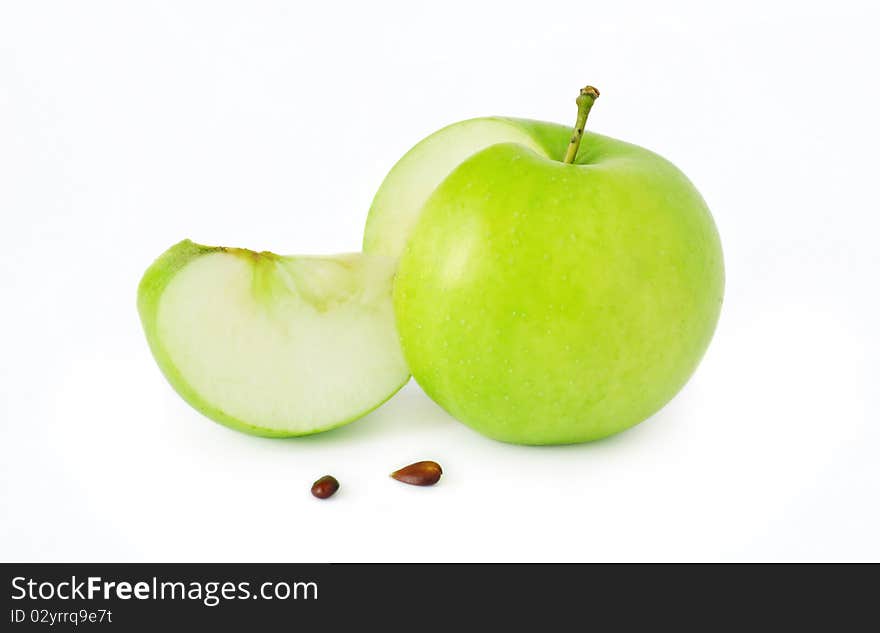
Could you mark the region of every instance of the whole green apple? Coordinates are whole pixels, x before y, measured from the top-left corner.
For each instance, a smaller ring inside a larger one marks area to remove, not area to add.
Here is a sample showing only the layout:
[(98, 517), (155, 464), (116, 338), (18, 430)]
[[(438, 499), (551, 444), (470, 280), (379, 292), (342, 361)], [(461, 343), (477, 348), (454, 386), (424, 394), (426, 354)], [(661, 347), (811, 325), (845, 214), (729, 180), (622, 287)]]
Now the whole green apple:
[(579, 115), (574, 130), (550, 123), (498, 118), (469, 120), (443, 129), (414, 147), (392, 170), (375, 198), (365, 233), (365, 251), (401, 257), (393, 292), (396, 321), (408, 367), (425, 392), (455, 417), (491, 438), (521, 444), (556, 444), (589, 441), (612, 435), (645, 420), (671, 399), (688, 380), (708, 346), (719, 316), (725, 282), (721, 246), (709, 209), (691, 182), (672, 163), (641, 147), (582, 130), (598, 91), (588, 87), (578, 97)]

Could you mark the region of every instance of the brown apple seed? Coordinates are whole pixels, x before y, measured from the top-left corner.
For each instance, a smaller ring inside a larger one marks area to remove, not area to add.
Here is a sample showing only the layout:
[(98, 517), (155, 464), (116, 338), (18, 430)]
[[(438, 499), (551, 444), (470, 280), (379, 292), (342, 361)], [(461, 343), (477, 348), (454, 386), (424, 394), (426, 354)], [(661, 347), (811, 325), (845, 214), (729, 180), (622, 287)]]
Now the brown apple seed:
[(339, 483), (336, 478), (330, 475), (325, 475), (314, 482), (311, 488), (311, 494), (317, 498), (322, 499), (326, 499), (336, 493), (339, 488)]
[(442, 469), (440, 465), (433, 461), (420, 461), (404, 467), (390, 474), (390, 476), (397, 480), (408, 484), (420, 486), (428, 486), (436, 484), (439, 480), (442, 474)]

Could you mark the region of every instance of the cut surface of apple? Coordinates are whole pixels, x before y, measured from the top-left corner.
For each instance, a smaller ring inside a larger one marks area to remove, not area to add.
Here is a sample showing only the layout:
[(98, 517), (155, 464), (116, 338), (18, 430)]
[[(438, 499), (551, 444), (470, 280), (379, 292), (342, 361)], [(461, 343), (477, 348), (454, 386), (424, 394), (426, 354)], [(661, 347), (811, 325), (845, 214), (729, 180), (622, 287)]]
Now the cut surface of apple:
[(235, 248), (201, 246), (185, 239), (165, 252), (145, 273), (138, 290), (138, 309), (153, 355), (171, 385), (189, 404), (210, 418), (238, 430), (259, 435), (281, 437), (311, 434), (339, 426), (365, 415), (391, 397), (410, 378), (395, 330), (391, 293), (395, 265), (393, 258), (360, 254), (328, 256), (286, 256)]
[(421, 141), (405, 154), (394, 166), (384, 180), (376, 194), (370, 209), (365, 229), (363, 246), (364, 252), (379, 254), (399, 258), (420, 215), (422, 207), (436, 187), (464, 160), (483, 149), (499, 143), (515, 143), (523, 145), (543, 156), (550, 156), (560, 144), (559, 139), (566, 139), (571, 131), (565, 127), (528, 120), (497, 117), (483, 117), (455, 123), (439, 130)]

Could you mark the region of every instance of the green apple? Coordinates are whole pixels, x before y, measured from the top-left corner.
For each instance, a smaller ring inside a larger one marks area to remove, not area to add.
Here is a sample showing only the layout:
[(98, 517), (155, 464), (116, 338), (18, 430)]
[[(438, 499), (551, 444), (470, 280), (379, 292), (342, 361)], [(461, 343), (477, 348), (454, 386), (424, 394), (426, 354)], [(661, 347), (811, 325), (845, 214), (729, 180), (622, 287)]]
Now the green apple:
[(236, 248), (202, 246), (186, 240), (170, 248), (146, 271), (138, 290), (138, 307), (146, 336), (155, 359), (171, 385), (189, 404), (213, 420), (247, 433), (277, 437), (304, 435), (330, 429), (359, 418), (389, 399), (410, 377), (398, 342), (391, 300), (394, 260), (383, 256), (357, 254), (326, 257), (288, 257)]
[(392, 169), (377, 195), (366, 227), (365, 250), (400, 258), (393, 296), (398, 329), (410, 371), (427, 394), (455, 417), (491, 438), (522, 444), (576, 443), (609, 436), (647, 419), (673, 397), (689, 379), (706, 350), (718, 320), (723, 295), (724, 273), (720, 239), (706, 203), (685, 175), (666, 159), (635, 145), (583, 131), (586, 116), (598, 93), (589, 87), (578, 96), (579, 116), (574, 130), (550, 123), (498, 118), (469, 120), (443, 129), (418, 144)]

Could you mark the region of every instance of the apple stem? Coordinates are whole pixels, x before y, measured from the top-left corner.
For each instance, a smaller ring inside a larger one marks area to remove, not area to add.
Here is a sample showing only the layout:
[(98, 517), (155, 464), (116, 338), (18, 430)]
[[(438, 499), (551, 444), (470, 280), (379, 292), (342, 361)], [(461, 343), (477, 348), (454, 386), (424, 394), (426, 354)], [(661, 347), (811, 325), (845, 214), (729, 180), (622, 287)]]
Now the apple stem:
[(595, 101), (599, 96), (599, 91), (590, 85), (580, 89), (580, 93), (576, 100), (578, 110), (576, 123), (564, 158), (564, 163), (569, 164), (573, 163), (577, 155), (582, 138), (586, 121), (590, 111)]

